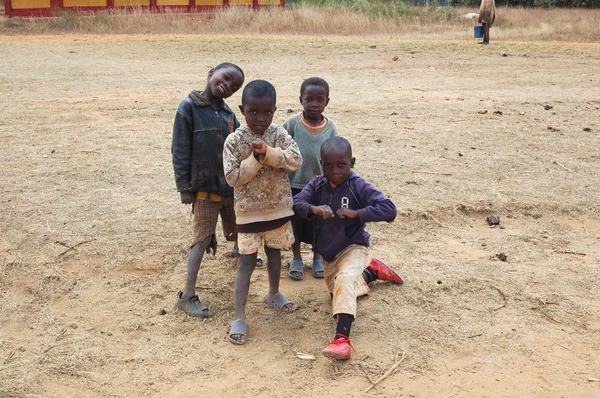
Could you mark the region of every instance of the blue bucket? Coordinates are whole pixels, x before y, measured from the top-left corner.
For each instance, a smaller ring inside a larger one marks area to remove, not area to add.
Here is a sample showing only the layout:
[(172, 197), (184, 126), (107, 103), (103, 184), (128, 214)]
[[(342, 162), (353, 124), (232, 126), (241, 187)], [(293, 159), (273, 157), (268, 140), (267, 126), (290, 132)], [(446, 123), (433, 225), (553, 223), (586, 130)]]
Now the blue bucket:
[(474, 27), (474, 37), (477, 38), (481, 38), (484, 36), (483, 27), (484, 26), (479, 25)]

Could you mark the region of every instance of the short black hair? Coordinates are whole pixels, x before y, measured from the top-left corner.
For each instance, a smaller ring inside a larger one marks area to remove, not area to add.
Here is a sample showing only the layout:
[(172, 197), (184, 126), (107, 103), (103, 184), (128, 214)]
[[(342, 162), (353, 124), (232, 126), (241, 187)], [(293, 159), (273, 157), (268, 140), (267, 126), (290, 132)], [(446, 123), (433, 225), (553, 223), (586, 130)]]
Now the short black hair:
[(350, 142), (344, 138), (339, 136), (335, 136), (329, 138), (322, 143), (320, 151), (322, 157), (324, 153), (336, 151), (346, 153), (350, 157), (352, 157), (352, 148)]
[(214, 68), (215, 71), (226, 68), (233, 68), (237, 70), (241, 73), (243, 79), (245, 79), (245, 76), (243, 70), (239, 66), (232, 63), (226, 62), (219, 64), (215, 67)]
[(272, 84), (265, 80), (253, 80), (246, 85), (243, 91), (241, 101), (243, 106), (250, 98), (268, 98), (273, 100), (273, 102), (276, 102), (276, 90)]
[(327, 82), (323, 79), (319, 77), (311, 77), (304, 80), (301, 85), (300, 92), (301, 97), (308, 86), (319, 86), (323, 87), (326, 91), (327, 95), (328, 98), (329, 96), (329, 86)]

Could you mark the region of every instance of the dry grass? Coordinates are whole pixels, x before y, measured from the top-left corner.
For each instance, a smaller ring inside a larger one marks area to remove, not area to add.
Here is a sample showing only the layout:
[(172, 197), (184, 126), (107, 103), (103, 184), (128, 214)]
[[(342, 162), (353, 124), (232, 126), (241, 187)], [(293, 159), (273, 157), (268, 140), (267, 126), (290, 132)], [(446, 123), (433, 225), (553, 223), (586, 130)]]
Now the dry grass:
[[(407, 38), (435, 38), (458, 39), (471, 36), (476, 21), (462, 18), (465, 14), (478, 11), (465, 8), (408, 8), (405, 14), (394, 18), (369, 16), (346, 9), (321, 8), (317, 9), (305, 6), (291, 9), (269, 8), (258, 12), (234, 7), (215, 14), (150, 14), (140, 9), (132, 13), (120, 13), (114, 14), (102, 13), (87, 17), (68, 12), (51, 19), (27, 20), (16, 18), (0, 20), (0, 34), (55, 34), (66, 33), (89, 34), (163, 34), (168, 33), (191, 34), (263, 34), (334, 35), (384, 35)], [(492, 39), (517, 41), (526, 40), (581, 42), (596, 42), (600, 40), (600, 30), (595, 22), (600, 18), (600, 10), (555, 9), (551, 10), (500, 7), (498, 13), (498, 18), (492, 34)]]

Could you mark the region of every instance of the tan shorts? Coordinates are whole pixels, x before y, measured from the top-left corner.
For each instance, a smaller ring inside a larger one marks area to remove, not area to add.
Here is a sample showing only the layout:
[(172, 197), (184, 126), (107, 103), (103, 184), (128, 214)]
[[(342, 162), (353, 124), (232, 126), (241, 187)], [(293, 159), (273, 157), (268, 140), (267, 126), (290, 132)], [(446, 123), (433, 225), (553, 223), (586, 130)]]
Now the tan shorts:
[(238, 243), (239, 253), (242, 255), (249, 255), (257, 252), (260, 247), (266, 246), (273, 249), (281, 249), (290, 247), (294, 242), (294, 237), (293, 230), (290, 220), (283, 225), (276, 229), (264, 232), (254, 233), (238, 233)]
[(324, 262), (325, 267), (324, 278), (330, 293), (333, 293), (333, 316), (341, 313), (350, 314), (356, 317), (356, 298), (368, 294), (370, 290), (366, 282), (362, 276), (362, 272), (367, 267), (368, 251), (366, 247), (358, 245), (351, 245), (338, 254), (332, 262)]
[(193, 205), (194, 221), (193, 225), (194, 235), (194, 239), (192, 246), (210, 236), (215, 234), (218, 217), (220, 214), (224, 237), (228, 241), (237, 241), (237, 236), (236, 221), (234, 209), (234, 200), (232, 195), (227, 197), (223, 197), (221, 201), (215, 202), (208, 200), (196, 200)]

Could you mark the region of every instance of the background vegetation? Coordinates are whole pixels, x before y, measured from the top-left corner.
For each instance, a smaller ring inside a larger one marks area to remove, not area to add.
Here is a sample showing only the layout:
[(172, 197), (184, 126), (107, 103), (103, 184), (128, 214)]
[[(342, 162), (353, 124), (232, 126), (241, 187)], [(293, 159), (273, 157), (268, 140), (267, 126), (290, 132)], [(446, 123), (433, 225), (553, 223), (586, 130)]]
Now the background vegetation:
[[(386, 35), (408, 39), (426, 39), (461, 40), (473, 39), (473, 26), (477, 24), (478, 7), (441, 7), (432, 3), (427, 6), (414, 6), (399, 0), (339, 0), (288, 0), (286, 9), (275, 7), (257, 11), (241, 8), (226, 9), (214, 14), (153, 14), (141, 9), (104, 11), (92, 16), (84, 16), (69, 10), (60, 10), (55, 13), (55, 18), (45, 19), (0, 18), (0, 35), (59, 34), (63, 33), (86, 34), (276, 34), (308, 35)], [(507, 7), (499, 5), (493, 33), (494, 39), (518, 41), (540, 40), (545, 41), (600, 42), (600, 30), (596, 22), (600, 19), (600, 9)], [(471, 2), (476, 0), (451, 0), (455, 3), (460, 1)]]
[[(391, 13), (401, 14), (405, 13), (408, 5), (419, 6), (442, 5), (446, 5), (462, 7), (479, 7), (480, 0), (287, 0), (286, 4), (290, 7), (304, 6), (338, 8), (347, 8), (377, 15), (388, 15)], [(592, 8), (596, 8), (600, 7), (600, 0), (496, 0), (496, 6), (519, 7), (525, 7), (559, 8), (583, 7)]]

